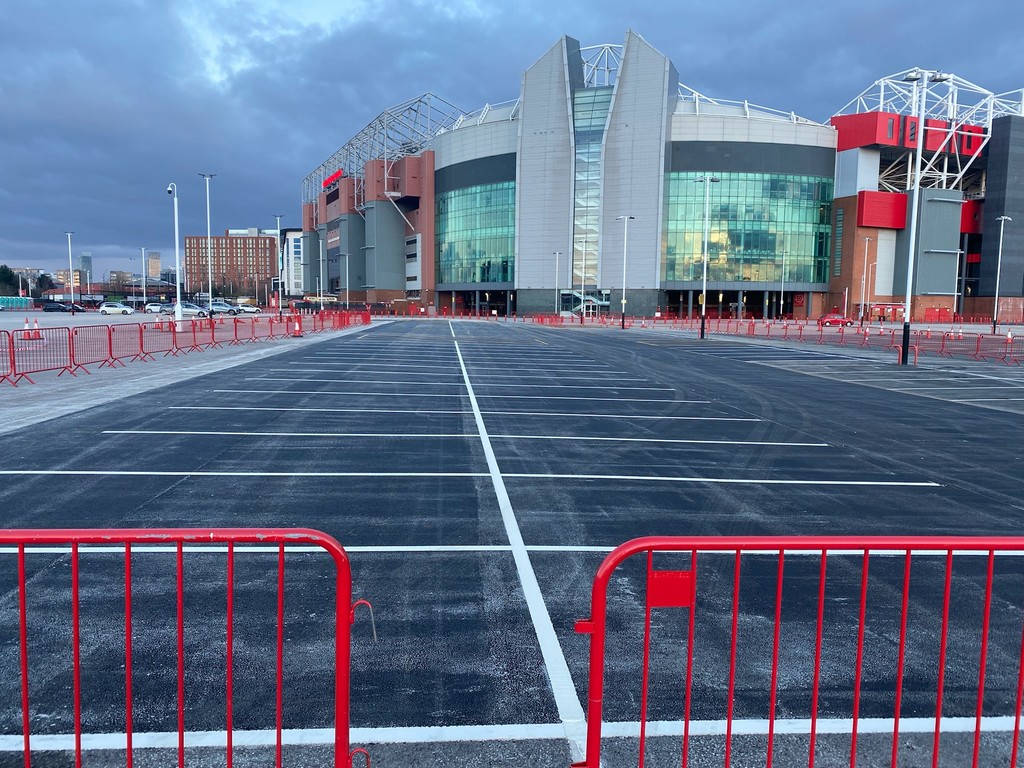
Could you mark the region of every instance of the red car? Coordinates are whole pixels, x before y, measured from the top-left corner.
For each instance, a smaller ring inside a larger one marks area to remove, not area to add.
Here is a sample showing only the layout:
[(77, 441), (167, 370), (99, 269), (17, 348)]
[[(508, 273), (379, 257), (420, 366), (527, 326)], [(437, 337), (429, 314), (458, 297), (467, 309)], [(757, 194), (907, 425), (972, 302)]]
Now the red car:
[(824, 327), (839, 326), (843, 326), (850, 327), (854, 325), (854, 320), (838, 312), (823, 314), (817, 320), (817, 324)]

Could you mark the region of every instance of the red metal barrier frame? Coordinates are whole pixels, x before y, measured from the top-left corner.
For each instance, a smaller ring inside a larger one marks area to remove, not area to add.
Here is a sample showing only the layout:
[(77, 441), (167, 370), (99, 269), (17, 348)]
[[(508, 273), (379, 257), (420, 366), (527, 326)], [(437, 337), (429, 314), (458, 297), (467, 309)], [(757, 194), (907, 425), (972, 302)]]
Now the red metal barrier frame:
[[(728, 712), (725, 734), (725, 765), (729, 766), (732, 726), (732, 701), (735, 688), (740, 556), (748, 553), (778, 556), (773, 635), (767, 763), (771, 767), (777, 686), (783, 559), (786, 551), (820, 552), (816, 633), (810, 712), (809, 766), (814, 767), (824, 622), (826, 562), (830, 551), (862, 552), (850, 765), (857, 765), (857, 727), (861, 688), (869, 557), (873, 553), (904, 553), (898, 660), (894, 684), (896, 696), (893, 721), (892, 766), (897, 764), (901, 701), (904, 681), (911, 556), (915, 551), (945, 552), (945, 572), (942, 601), (942, 635), (940, 639), (932, 762), (937, 765), (943, 702), (944, 675), (948, 638), (953, 551), (987, 553), (987, 571), (982, 620), (972, 766), (978, 768), (993, 583), (993, 565), (995, 552), (1024, 552), (1024, 537), (879, 537), (643, 537), (624, 543), (608, 554), (598, 569), (593, 582), (590, 618), (576, 622), (576, 632), (590, 635), (589, 680), (585, 758), (572, 768), (600, 768), (604, 694), (604, 674), (608, 587), (618, 566), (635, 555), (647, 554), (647, 577), (640, 715), (639, 766), (644, 766), (651, 617), (652, 608), (689, 608), (682, 750), (682, 767), (687, 767), (689, 753), (697, 558), (698, 552), (734, 553)], [(1024, 694), (1024, 621), (1021, 636), (1010, 766), (1016, 765)], [(677, 552), (690, 554), (690, 571), (657, 570), (652, 566), (655, 552)]]
[[(183, 544), (188, 543), (201, 544), (228, 544), (227, 616), (227, 765), (232, 765), (232, 676), (230, 671), (232, 648), (234, 544), (278, 544), (276, 681), (276, 766), (282, 765), (282, 712), (284, 588), (284, 554), (286, 545), (315, 545), (331, 556), (335, 566), (335, 683), (334, 766), (350, 765), (349, 712), (350, 647), (352, 607), (350, 566), (347, 553), (332, 536), (309, 529), (30, 529), (26, 530), (0, 530), (0, 545), (16, 545), (18, 558), (18, 606), (22, 720), (25, 767), (31, 767), (31, 743), (25, 555), (27, 546), (71, 545), (73, 661), (73, 686), (75, 765), (82, 765), (81, 677), (79, 599), (79, 547), (83, 544), (113, 545), (123, 544), (125, 548), (125, 698), (127, 765), (131, 768), (133, 739), (131, 562), (133, 545), (176, 544), (177, 642), (178, 689), (177, 698), (178, 766), (184, 766), (185, 736)], [(365, 754), (365, 749), (351, 753)]]

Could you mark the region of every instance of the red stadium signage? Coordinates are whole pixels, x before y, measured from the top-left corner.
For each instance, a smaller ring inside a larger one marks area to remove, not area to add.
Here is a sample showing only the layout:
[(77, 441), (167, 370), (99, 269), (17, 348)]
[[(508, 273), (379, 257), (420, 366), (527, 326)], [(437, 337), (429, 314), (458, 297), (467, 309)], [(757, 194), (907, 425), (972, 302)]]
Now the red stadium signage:
[(337, 181), (344, 175), (344, 171), (340, 168), (339, 170), (327, 177), (322, 183), (322, 187), (326, 188), (330, 186)]

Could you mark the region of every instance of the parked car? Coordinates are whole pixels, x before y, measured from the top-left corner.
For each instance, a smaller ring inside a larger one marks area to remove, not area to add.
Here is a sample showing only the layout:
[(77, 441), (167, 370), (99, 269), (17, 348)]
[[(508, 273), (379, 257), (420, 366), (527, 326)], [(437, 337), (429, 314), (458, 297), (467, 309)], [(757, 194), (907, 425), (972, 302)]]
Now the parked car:
[(71, 312), (71, 307), (65, 304), (58, 302), (51, 302), (53, 301), (45, 303), (42, 307), (43, 312)]
[(850, 327), (854, 325), (854, 320), (841, 313), (834, 312), (824, 314), (818, 318), (817, 322), (819, 326), (829, 327), (834, 326), (843, 326)]
[(135, 313), (134, 309), (126, 304), (119, 302), (104, 302), (99, 305), (99, 311), (101, 315), (116, 314), (128, 315)]
[(165, 304), (161, 303), (147, 303), (144, 308), (144, 312), (148, 314), (156, 314), (160, 313)]
[(249, 314), (260, 313), (261, 311), (260, 307), (254, 305), (246, 304), (239, 304), (235, 308), (238, 312), (242, 314)]
[(221, 314), (228, 314), (232, 316), (238, 314), (239, 309), (235, 306), (223, 301), (214, 301), (209, 305), (209, 309), (212, 315)]
[[(186, 302), (181, 302), (181, 316), (189, 316), (205, 318), (208, 313), (206, 308), (200, 307), (194, 304)], [(165, 314), (174, 315), (176, 304), (164, 304), (160, 311), (161, 314)]]

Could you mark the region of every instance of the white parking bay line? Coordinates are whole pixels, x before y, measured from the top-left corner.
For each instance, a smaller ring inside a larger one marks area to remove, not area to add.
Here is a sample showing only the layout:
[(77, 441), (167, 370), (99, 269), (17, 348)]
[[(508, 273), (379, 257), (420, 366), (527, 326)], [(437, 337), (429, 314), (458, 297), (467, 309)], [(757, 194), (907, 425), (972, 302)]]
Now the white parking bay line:
[(626, 442), (637, 443), (683, 444), (723, 445), (740, 446), (795, 447), (807, 447), (824, 448), (830, 446), (826, 443), (808, 443), (786, 442), (714, 440), (641, 438), (601, 437), (577, 436), (531, 435), (510, 435), (491, 435), (491, 439), (530, 440), (562, 440), (575, 442), (580, 441)]
[[(531, 389), (545, 388), (567, 390), (606, 390), (610, 389), (632, 391), (654, 391), (673, 392), (673, 388), (623, 386), (619, 385), (595, 386), (572, 384), (491, 384), (478, 382), (475, 387)], [(347, 384), (378, 384), (399, 385), (410, 383), (390, 380), (374, 379), (369, 380), (365, 379), (358, 380), (350, 379), (326, 379), (287, 377), (256, 376), (254, 377), (245, 377), (245, 381), (282, 381), (324, 383)], [(416, 386), (464, 386), (461, 381), (416, 381)]]
[(508, 537), (520, 582), (537, 638), (555, 702), (572, 757), (577, 760), (583, 757), (586, 732), (585, 715), (535, 573), (502, 477), (458, 342), (454, 341), (455, 351), (458, 356), (469, 398), (506, 532)]
[(200, 431), (178, 430), (105, 430), (100, 434), (148, 435), (226, 436), (259, 437), (346, 438), (381, 438), (392, 439), (415, 438), (442, 439), (456, 438), (463, 439), (471, 438), (476, 439), (478, 435), (471, 433), (356, 433), (330, 432), (278, 432), (256, 431)]
[(741, 478), (678, 477), (674, 476), (601, 475), (557, 474), (510, 473), (504, 473), (505, 478), (537, 479), (592, 480), (610, 480), (632, 482), (663, 482), (709, 484), (776, 485), (844, 486), (869, 487), (943, 487), (941, 484), (929, 481), (874, 481), (862, 480), (852, 481), (830, 480), (793, 479)]
[[(271, 390), (213, 389), (213, 393), (242, 394), (281, 394), (335, 396), (409, 397), (442, 398), (463, 397), (462, 393), (425, 393), (419, 392), (397, 393), (347, 391), (299, 390)], [(617, 402), (637, 402), (671, 404), (710, 404), (705, 400), (670, 400), (662, 398), (612, 398), (530, 395), (495, 394), (497, 395), (476, 395), (478, 399), (568, 400), (578, 401)]]
[(189, 470), (171, 471), (121, 470), (117, 469), (103, 470), (55, 470), (24, 469), (20, 470), (0, 470), (0, 476), (30, 475), (35, 476), (109, 476), (142, 477), (264, 477), (272, 478), (285, 477), (336, 478), (358, 477), (415, 478), (474, 478), (489, 477), (489, 473), (473, 472), (304, 472), (300, 471), (282, 472), (238, 471), (197, 471)]
[[(364, 413), (430, 415), (468, 415), (474, 412), (470, 410), (384, 409), (380, 408), (335, 408), (247, 406), (168, 406), (168, 410), (227, 411), (286, 412), (335, 413)], [(485, 415), (503, 415), (548, 418), (599, 418), (633, 420), (665, 420), (731, 422), (761, 422), (759, 418), (705, 416), (680, 416), (668, 415), (664, 416), (625, 414), (595, 414), (563, 413), (543, 411), (481, 411)]]

